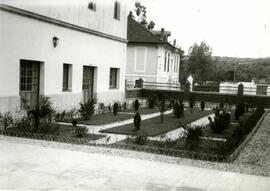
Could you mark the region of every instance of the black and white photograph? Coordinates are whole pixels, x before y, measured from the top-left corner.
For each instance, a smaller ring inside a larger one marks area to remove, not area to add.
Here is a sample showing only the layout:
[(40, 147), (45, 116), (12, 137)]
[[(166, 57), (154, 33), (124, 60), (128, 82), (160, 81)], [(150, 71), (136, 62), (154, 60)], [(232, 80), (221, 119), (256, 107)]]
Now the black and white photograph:
[(59, 191), (244, 191), (270, 191), (270, 0), (0, 0), (0, 191)]

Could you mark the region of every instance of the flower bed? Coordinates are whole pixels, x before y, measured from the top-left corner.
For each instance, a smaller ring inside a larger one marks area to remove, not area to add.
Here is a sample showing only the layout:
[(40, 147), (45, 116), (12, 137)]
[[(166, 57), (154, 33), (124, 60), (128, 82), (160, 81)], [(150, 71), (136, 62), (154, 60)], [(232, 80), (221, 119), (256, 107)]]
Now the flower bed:
[(182, 125), (184, 125), (203, 117), (212, 113), (214, 112), (212, 111), (203, 111), (196, 109), (195, 109), (192, 114), (189, 109), (184, 111), (184, 117), (180, 118), (176, 118), (173, 114), (164, 115), (164, 120), (161, 124), (160, 117), (156, 117), (142, 121), (141, 126), (139, 131), (135, 131), (134, 128), (134, 124), (130, 124), (111, 128), (110, 129), (102, 130), (101, 132), (107, 133), (120, 134), (129, 135), (150, 136), (154, 137), (155, 136), (160, 135), (173, 130), (180, 127)]

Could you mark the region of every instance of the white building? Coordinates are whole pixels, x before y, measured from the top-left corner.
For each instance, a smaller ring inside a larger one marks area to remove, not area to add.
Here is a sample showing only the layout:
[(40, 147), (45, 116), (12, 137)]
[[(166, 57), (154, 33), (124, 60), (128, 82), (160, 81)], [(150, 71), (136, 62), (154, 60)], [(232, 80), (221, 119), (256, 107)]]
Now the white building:
[(127, 81), (133, 81), (141, 78), (145, 81), (149, 82), (166, 83), (179, 84), (180, 55), (180, 49), (176, 47), (176, 40), (173, 45), (167, 41), (170, 34), (170, 32), (162, 30), (160, 31), (150, 31), (129, 16), (128, 21), (128, 32), (127, 36), (128, 40), (127, 56), (126, 77)]
[(25, 97), (31, 105), (36, 105), (39, 95), (45, 95), (51, 97), (57, 109), (62, 110), (78, 106), (79, 102), (93, 98), (100, 102), (107, 104), (115, 101), (122, 101), (125, 96), (124, 80), (127, 42), (126, 38), (127, 34), (127, 9), (125, 1), (106, 0), (102, 1), (76, 0), (0, 0), (0, 56), (1, 60), (0, 65), (0, 112), (5, 112), (9, 111), (14, 112), (20, 110), (20, 98)]

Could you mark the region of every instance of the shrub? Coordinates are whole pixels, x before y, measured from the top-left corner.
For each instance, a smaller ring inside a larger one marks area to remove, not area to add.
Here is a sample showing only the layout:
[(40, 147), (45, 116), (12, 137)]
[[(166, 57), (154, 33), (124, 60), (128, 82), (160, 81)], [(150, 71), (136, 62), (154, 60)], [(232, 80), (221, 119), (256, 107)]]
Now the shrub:
[(236, 105), (235, 114), (235, 119), (238, 120), (239, 120), (239, 118), (245, 111), (245, 104), (241, 102)]
[(219, 105), (219, 108), (222, 110), (224, 107), (224, 103), (222, 101)]
[(5, 113), (2, 117), (2, 115), (0, 115), (0, 121), (2, 125), (4, 130), (8, 129), (9, 128), (13, 127), (13, 118), (10, 112), (7, 112), (9, 113)]
[(61, 112), (60, 117), (61, 122), (62, 121), (66, 119), (66, 116), (67, 114), (65, 110)]
[(73, 127), (76, 127), (78, 122), (76, 119), (73, 119), (72, 122), (71, 122)]
[(67, 120), (68, 119), (73, 119), (77, 113), (77, 112), (76, 108), (72, 108), (71, 110), (66, 113)]
[(124, 102), (122, 108), (124, 109), (122, 110), (127, 110), (127, 104), (128, 103)]
[(183, 114), (184, 108), (182, 103), (180, 100), (180, 103), (178, 102), (175, 103), (173, 109), (174, 114), (176, 118), (180, 118)]
[(105, 109), (104, 103), (99, 103), (98, 106), (98, 112), (99, 114), (103, 114), (104, 113), (104, 109)]
[(191, 94), (189, 97), (189, 106), (192, 112), (193, 112), (194, 103), (193, 96)]
[(140, 104), (138, 100), (136, 99), (134, 103), (134, 110), (137, 111), (138, 111)]
[(42, 97), (44, 96), (40, 97), (39, 104), (32, 108), (28, 106), (25, 103), (25, 108), (29, 120), (33, 122), (35, 128), (38, 129), (39, 125), (42, 123), (50, 123), (52, 119), (52, 117), (55, 112), (51, 101), (49, 97)]
[(204, 111), (205, 107), (205, 105), (204, 101), (201, 101), (201, 102), (200, 106), (202, 111)]
[(134, 140), (134, 143), (138, 145), (145, 145), (146, 144), (148, 139), (147, 140), (147, 136), (142, 136), (144, 135), (140, 136), (136, 136)]
[(43, 122), (45, 123), (40, 123), (37, 129), (36, 128), (36, 133), (42, 134), (46, 134), (50, 133), (57, 134), (57, 128), (52, 128), (55, 127), (59, 127), (57, 126), (52, 125), (52, 123), (48, 122)]
[(244, 88), (243, 84), (241, 82), (238, 86), (237, 95), (239, 96), (243, 96)]
[(113, 108), (113, 114), (116, 115), (117, 115), (119, 107), (118, 103), (114, 103)]
[(140, 129), (141, 121), (141, 117), (139, 113), (137, 112), (134, 117), (133, 123), (134, 121), (135, 130), (139, 130)]
[(224, 131), (224, 129), (228, 128), (230, 124), (230, 114), (226, 112), (223, 110), (219, 110), (219, 113), (216, 112), (215, 115), (214, 120), (213, 122), (211, 117), (208, 117), (210, 124), (211, 129), (216, 133), (220, 133)]
[(88, 130), (89, 129), (85, 126), (76, 126), (75, 131), (76, 136), (79, 137), (86, 137)]
[(85, 120), (87, 120), (93, 115), (94, 111), (94, 100), (90, 100), (90, 99), (85, 103), (80, 103), (80, 109), (78, 110), (81, 115), (81, 117)]
[(165, 100), (161, 101), (160, 106), (160, 118), (162, 124), (164, 120), (165, 104), (165, 101), (163, 101)]
[(17, 131), (26, 132), (31, 132), (35, 130), (33, 128), (31, 122), (29, 119), (30, 118), (28, 118), (24, 116), (24, 117), (21, 118), (16, 120), (14, 124), (14, 128), (13, 129)]
[(149, 109), (153, 109), (155, 106), (155, 99), (151, 97), (149, 97), (148, 100), (148, 107)]
[(190, 125), (185, 125), (183, 126), (184, 132), (183, 130), (184, 135), (186, 138), (186, 147), (189, 149), (194, 149), (196, 146), (199, 140), (203, 133), (202, 128), (201, 126), (195, 126), (191, 127)]

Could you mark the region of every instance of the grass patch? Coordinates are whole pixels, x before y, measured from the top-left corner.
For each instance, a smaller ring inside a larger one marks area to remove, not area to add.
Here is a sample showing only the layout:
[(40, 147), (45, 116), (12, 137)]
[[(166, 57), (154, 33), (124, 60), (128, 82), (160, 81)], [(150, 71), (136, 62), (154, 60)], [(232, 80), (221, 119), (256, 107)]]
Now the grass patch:
[[(66, 125), (59, 125), (59, 129), (57, 135), (60, 136), (68, 137), (73, 138), (77, 138), (77, 137), (75, 133), (75, 128), (77, 128), (72, 126)], [(80, 137), (80, 139), (96, 140), (106, 137), (106, 136), (98, 134), (89, 134), (87, 133), (85, 137)]]
[[(150, 114), (160, 112), (159, 108), (157, 107), (156, 107), (152, 109), (151, 109), (144, 107), (145, 108), (140, 108), (139, 107), (138, 112), (143, 115), (148, 114)], [(126, 110), (120, 112), (122, 113), (134, 113), (135, 116), (136, 111), (132, 108), (133, 109), (130, 109)]]
[[(80, 118), (79, 120), (78, 118), (78, 124), (91, 125), (104, 125), (116, 122), (118, 122), (133, 118), (133, 115), (124, 113), (118, 113), (115, 117), (112, 112), (107, 112), (109, 113), (100, 114), (92, 116), (91, 117), (89, 120), (85, 120)], [(60, 122), (72, 123), (71, 122), (72, 120), (71, 119), (69, 120), (65, 120)]]
[(202, 117), (210, 114), (214, 112), (212, 111), (207, 111), (195, 110), (192, 114), (189, 110), (185, 110), (184, 113), (184, 117), (182, 118), (178, 118), (174, 117), (174, 114), (172, 114), (164, 115), (164, 121), (161, 125), (160, 118), (161, 117), (156, 117), (142, 121), (141, 124), (140, 130), (136, 131), (135, 132), (134, 123), (130, 124), (116, 127), (104, 130), (100, 132), (119, 134), (129, 135), (150, 136), (154, 137), (155, 136), (160, 135), (175, 129), (178, 128), (180, 123), (183, 125), (187, 124)]

